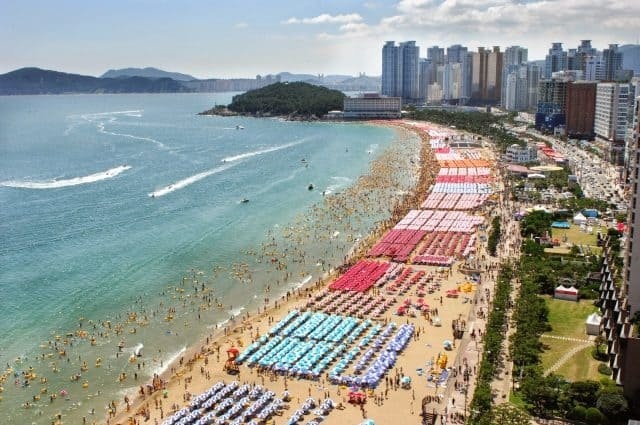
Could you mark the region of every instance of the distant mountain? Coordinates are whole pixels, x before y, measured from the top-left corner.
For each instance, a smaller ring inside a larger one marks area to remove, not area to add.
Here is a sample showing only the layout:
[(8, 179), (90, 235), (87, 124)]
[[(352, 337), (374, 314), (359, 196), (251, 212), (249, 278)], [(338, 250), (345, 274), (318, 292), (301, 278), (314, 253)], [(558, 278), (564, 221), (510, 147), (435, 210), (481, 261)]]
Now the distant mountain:
[(56, 94), (77, 93), (150, 93), (173, 92), (184, 92), (191, 91), (175, 80), (168, 78), (125, 77), (119, 78), (101, 78), (34, 68), (23, 68), (4, 74), (0, 75), (0, 95)]
[(317, 79), (318, 75), (304, 74), (295, 74), (288, 72), (281, 72), (276, 75), (281, 78), (280, 79), (281, 82), (300, 82), (305, 81)]
[[(303, 82), (336, 90), (345, 91), (376, 92), (380, 90), (380, 77), (337, 75), (317, 75), (282, 72), (276, 75), (268, 75), (260, 79), (248, 78), (215, 79), (199, 80), (185, 74), (171, 73), (153, 68), (128, 68), (108, 71), (101, 77), (73, 74), (31, 67), (19, 69), (0, 76), (0, 95), (58, 94), (75, 93), (132, 93), (183, 92), (214, 92), (247, 91), (263, 87), (278, 81), (285, 82)], [(146, 75), (128, 75), (142, 73)], [(173, 75), (173, 78), (161, 75)]]
[(630, 44), (626, 45), (619, 46), (619, 51), (623, 52), (623, 69), (628, 69), (633, 70), (635, 75), (640, 75), (640, 45), (636, 44)]
[(136, 77), (157, 78), (170, 78), (177, 81), (191, 81), (197, 79), (191, 75), (174, 72), (170, 72), (151, 67), (147, 67), (145, 68), (134, 68), (112, 69), (103, 74), (100, 78), (112, 78), (131, 77), (138, 76)]

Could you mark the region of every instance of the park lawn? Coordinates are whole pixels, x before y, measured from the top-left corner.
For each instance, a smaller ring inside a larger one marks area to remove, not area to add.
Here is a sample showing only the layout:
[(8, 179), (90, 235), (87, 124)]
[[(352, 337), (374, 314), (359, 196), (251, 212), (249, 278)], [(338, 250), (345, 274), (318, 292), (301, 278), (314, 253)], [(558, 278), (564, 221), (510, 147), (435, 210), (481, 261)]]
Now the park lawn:
[[(593, 226), (593, 230), (592, 234), (580, 230), (580, 226), (576, 225), (571, 225), (570, 229), (558, 229), (556, 228), (552, 229), (552, 235), (554, 239), (559, 239), (563, 244), (563, 236), (567, 235), (567, 242), (573, 243), (575, 245), (589, 245), (593, 247), (597, 247), (597, 232), (600, 226)], [(606, 228), (601, 231), (606, 235)]]
[(569, 360), (560, 367), (555, 373), (564, 376), (568, 381), (595, 380), (597, 381), (606, 376), (599, 373), (597, 369), (599, 364), (604, 363), (594, 359), (592, 355), (593, 345), (578, 352)]
[(568, 341), (551, 338), (541, 338), (540, 341), (548, 348), (543, 350), (540, 357), (543, 370), (545, 371), (555, 364), (563, 355), (575, 347), (578, 343), (574, 341)]
[[(552, 329), (547, 334), (557, 336), (561, 336), (582, 339), (587, 339), (585, 322), (588, 315), (598, 310), (593, 304), (593, 300), (582, 300), (576, 302), (555, 299), (549, 296), (543, 296), (549, 309), (548, 319)], [(550, 339), (546, 339), (545, 342)]]

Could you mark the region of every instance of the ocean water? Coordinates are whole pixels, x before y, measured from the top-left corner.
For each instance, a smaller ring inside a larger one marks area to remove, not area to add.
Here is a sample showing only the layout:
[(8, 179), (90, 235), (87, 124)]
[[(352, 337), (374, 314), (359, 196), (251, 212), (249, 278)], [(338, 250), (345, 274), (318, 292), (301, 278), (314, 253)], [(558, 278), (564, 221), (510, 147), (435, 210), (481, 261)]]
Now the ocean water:
[[(0, 361), (4, 370), (0, 406), (0, 423), (50, 423), (58, 412), (66, 423), (77, 423), (95, 409), (89, 420), (102, 420), (107, 402), (135, 389), (155, 372), (162, 372), (185, 348), (230, 319), (304, 283), (314, 281), (340, 262), (356, 241), (386, 215), (382, 208), (359, 218), (340, 210), (349, 200), (340, 200), (369, 169), (371, 160), (394, 144), (398, 133), (387, 128), (363, 124), (285, 122), (277, 119), (196, 116), (196, 112), (230, 101), (231, 94), (158, 94), (150, 95), (91, 95), (0, 97)], [(143, 355), (136, 364), (128, 361), (137, 344), (144, 344)], [(417, 152), (417, 138), (408, 148), (407, 155)]]

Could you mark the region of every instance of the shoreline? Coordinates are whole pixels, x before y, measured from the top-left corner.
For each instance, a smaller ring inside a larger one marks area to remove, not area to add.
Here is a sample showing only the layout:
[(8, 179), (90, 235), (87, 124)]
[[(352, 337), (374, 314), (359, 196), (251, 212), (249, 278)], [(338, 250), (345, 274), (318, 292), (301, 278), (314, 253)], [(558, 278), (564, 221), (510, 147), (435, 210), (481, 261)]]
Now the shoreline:
[[(429, 142), (429, 137), (411, 126), (400, 122), (366, 121), (365, 124), (381, 126), (394, 129), (399, 132), (394, 143), (402, 143), (403, 137), (414, 136), (419, 139), (418, 153), (421, 164), (417, 170), (418, 175), (415, 184), (396, 204), (390, 216), (379, 223), (370, 232), (352, 245), (342, 263), (325, 272), (316, 280), (303, 278), (290, 290), (280, 287), (285, 295), (279, 295), (266, 306), (249, 311), (244, 310), (239, 314), (224, 321), (224, 325), (213, 324), (211, 333), (202, 337), (197, 343), (188, 347), (170, 364), (163, 365), (164, 371), (149, 381), (141, 383), (140, 387), (146, 390), (150, 383), (162, 384), (151, 393), (131, 390), (126, 396), (130, 403), (128, 407), (123, 400), (115, 401), (116, 416), (109, 417), (108, 411), (104, 420), (106, 424), (133, 424), (136, 416), (143, 416), (150, 412), (149, 405), (150, 399), (157, 400), (163, 396), (163, 391), (181, 384), (181, 378), (191, 372), (196, 364), (209, 364), (211, 357), (216, 356), (220, 362), (220, 350), (223, 345), (240, 341), (240, 337), (246, 337), (245, 331), (256, 329), (258, 333), (263, 320), (283, 316), (290, 310), (313, 293), (321, 290), (338, 275), (358, 260), (364, 257), (368, 249), (387, 231), (411, 209), (435, 179), (435, 172), (421, 165), (428, 160), (435, 161)], [(158, 419), (156, 410), (156, 415), (150, 415), (151, 419)]]

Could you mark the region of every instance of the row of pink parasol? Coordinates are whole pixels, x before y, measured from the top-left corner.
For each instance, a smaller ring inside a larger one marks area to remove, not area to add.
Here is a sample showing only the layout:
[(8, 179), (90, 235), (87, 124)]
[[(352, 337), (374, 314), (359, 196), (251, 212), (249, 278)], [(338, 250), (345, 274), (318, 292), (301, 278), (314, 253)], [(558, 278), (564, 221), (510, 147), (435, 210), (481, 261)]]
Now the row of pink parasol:
[(472, 194), (450, 193), (431, 193), (421, 206), (422, 208), (448, 210), (471, 210), (482, 206), (489, 196), (488, 194)]
[(328, 287), (333, 290), (346, 290), (363, 292), (367, 290), (385, 275), (390, 266), (389, 262), (381, 262), (361, 260), (353, 266), (344, 274), (331, 284)]
[(304, 309), (312, 309), (315, 311), (321, 311), (330, 314), (339, 314), (362, 318), (366, 316), (376, 318), (381, 317), (389, 308), (397, 300), (393, 297), (389, 298), (382, 295), (374, 296), (362, 292), (346, 291), (322, 291), (304, 305)]

